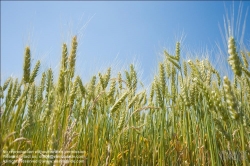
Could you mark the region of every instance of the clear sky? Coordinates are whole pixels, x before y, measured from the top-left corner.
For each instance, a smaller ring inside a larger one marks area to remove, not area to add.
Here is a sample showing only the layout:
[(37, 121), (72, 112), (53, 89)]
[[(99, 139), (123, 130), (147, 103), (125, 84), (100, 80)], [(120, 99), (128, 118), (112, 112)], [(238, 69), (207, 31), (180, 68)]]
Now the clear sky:
[[(168, 49), (170, 53), (174, 52), (176, 42), (181, 40), (182, 52), (181, 56), (186, 57), (190, 50), (197, 53), (197, 55), (207, 49), (211, 51), (210, 58), (216, 59), (216, 42), (222, 45), (223, 40), (219, 28), (219, 23), (223, 28), (223, 17), (229, 9), (233, 7), (233, 2), (213, 1), (191, 1), (179, 1), (175, 2), (171, 1), (159, 1), (155, 2), (151, 1), (96, 1), (92, 2), (86, 1), (77, 1), (73, 2), (65, 1), (57, 1), (53, 2), (45, 1), (38, 2), (34, 1), (14, 1), (10, 2), (6, 1), (1, 1), (1, 75), (2, 83), (10, 76), (22, 78), (24, 47), (30, 45), (31, 49), (33, 67), (37, 60), (41, 60), (41, 72), (51, 67), (57, 72), (59, 68), (61, 53), (62, 43), (65, 42), (69, 44), (72, 36), (77, 34), (79, 41), (77, 56), (77, 74), (87, 81), (92, 75), (105, 70), (111, 65), (115, 71), (129, 68), (129, 63), (135, 63), (141, 77), (141, 81), (146, 81), (151, 80), (153, 75), (157, 68), (158, 61), (162, 59), (161, 55), (164, 49)], [(249, 49), (250, 30), (249, 15), (246, 20), (245, 40)], [(248, 1), (243, 1), (242, 20), (245, 16), (246, 11), (250, 4)], [(234, 4), (236, 18), (240, 2), (236, 1)]]

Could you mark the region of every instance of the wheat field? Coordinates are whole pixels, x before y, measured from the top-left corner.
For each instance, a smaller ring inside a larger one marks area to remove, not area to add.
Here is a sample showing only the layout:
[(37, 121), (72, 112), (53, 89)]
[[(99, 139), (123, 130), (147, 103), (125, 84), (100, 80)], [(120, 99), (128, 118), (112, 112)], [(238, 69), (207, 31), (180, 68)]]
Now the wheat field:
[[(33, 69), (31, 69), (31, 51), (29, 47), (25, 47), (24, 54), (23, 76), (21, 80), (11, 77), (6, 80), (0, 88), (1, 106), (1, 126), (0, 155), (1, 165), (89, 165), (93, 166), (100, 165), (151, 165), (188, 165), (192, 166), (209, 165), (241, 165), (246, 166), (250, 161), (250, 75), (249, 65), (250, 51), (243, 49), (239, 50), (233, 36), (228, 38), (228, 62), (233, 73), (232, 81), (229, 76), (224, 76), (207, 60), (183, 60), (181, 53), (181, 43), (177, 41), (175, 53), (171, 55), (164, 49), (164, 58), (158, 65), (158, 70), (154, 77), (149, 89), (145, 89), (139, 82), (137, 72), (134, 65), (130, 65), (128, 70), (120, 71), (116, 76), (111, 77), (113, 71), (110, 66), (104, 73), (99, 72), (87, 82), (83, 82), (81, 77), (75, 74), (75, 67), (78, 42), (77, 36), (73, 36), (70, 48), (63, 43), (58, 79), (54, 80), (55, 72), (50, 68), (45, 71), (40, 71), (41, 61), (37, 61)], [(38, 72), (41, 72), (41, 77), (37, 77)]]

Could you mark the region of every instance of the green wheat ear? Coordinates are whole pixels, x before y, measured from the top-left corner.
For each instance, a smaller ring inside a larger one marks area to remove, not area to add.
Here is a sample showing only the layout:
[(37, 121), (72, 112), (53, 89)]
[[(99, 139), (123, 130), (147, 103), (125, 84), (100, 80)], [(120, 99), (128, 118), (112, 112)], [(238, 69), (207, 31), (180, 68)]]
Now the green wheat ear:
[(248, 62), (245, 52), (241, 51), (242, 59), (243, 59), (243, 63), (246, 68), (248, 68), (249, 63)]
[(165, 69), (163, 63), (160, 63), (159, 66), (159, 80), (160, 88), (162, 92), (163, 95), (165, 95), (166, 82), (165, 83), (166, 79), (165, 74)]
[(10, 82), (12, 79), (12, 77), (9, 77), (4, 83), (3, 87), (2, 88), (4, 92), (5, 90), (8, 86)]
[(80, 89), (82, 97), (86, 97), (85, 96), (87, 93), (87, 91), (83, 85), (82, 81), (79, 75), (78, 77), (77, 75), (76, 79), (78, 83), (78, 85)]
[(30, 83), (33, 83), (37, 75), (38, 71), (40, 67), (40, 61), (37, 61), (37, 62), (31, 74), (30, 79)]
[(67, 69), (68, 62), (67, 64), (68, 60), (67, 62), (68, 54), (67, 46), (64, 42), (63, 45), (62, 49), (63, 47), (62, 52), (61, 69), (64, 71)]
[(61, 64), (59, 76), (58, 81), (58, 90), (60, 94), (63, 94), (65, 90), (65, 74), (67, 69), (68, 61), (67, 61), (68, 59), (67, 58), (68, 54), (67, 49), (67, 45), (64, 43), (62, 47), (62, 53)]
[(129, 93), (127, 90), (115, 103), (111, 108), (110, 111), (112, 113), (114, 113), (120, 106), (125, 100)]
[(30, 79), (30, 73), (31, 59), (30, 48), (28, 47), (26, 47), (25, 52), (24, 64), (23, 68), (24, 74), (23, 72), (23, 77), (24, 83), (29, 83)]
[(73, 78), (74, 76), (75, 69), (76, 55), (77, 45), (78, 45), (77, 41), (77, 37), (75, 35), (72, 40), (71, 47), (71, 52), (69, 58), (69, 65), (70, 77)]
[(242, 73), (240, 60), (238, 54), (237, 56), (236, 47), (235, 41), (233, 37), (230, 37), (228, 41), (228, 52), (230, 56), (229, 55), (228, 61), (231, 66), (232, 70), (233, 70), (234, 74), (240, 77)]
[(229, 112), (233, 120), (234, 119), (238, 119), (239, 117), (238, 108), (236, 107), (238, 107), (236, 99), (232, 90), (230, 81), (229, 81), (228, 77), (225, 76), (224, 79), (224, 86), (223, 84), (224, 88), (226, 97), (226, 101), (228, 106)]
[(178, 41), (176, 44), (176, 51), (175, 49), (176, 54), (176, 58), (179, 62), (180, 56), (180, 43)]

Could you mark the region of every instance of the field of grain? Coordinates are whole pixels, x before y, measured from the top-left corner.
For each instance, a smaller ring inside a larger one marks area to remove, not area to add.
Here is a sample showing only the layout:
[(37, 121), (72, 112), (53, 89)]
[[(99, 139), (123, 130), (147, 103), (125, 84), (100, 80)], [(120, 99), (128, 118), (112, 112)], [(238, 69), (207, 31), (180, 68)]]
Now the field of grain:
[[(131, 63), (129, 70), (121, 71), (116, 76), (111, 77), (113, 71), (109, 67), (105, 72), (94, 75), (89, 82), (84, 83), (79, 75), (75, 75), (76, 54), (78, 45), (77, 36), (74, 36), (70, 47), (63, 43), (59, 75), (55, 81), (55, 72), (50, 68), (46, 71), (40, 71), (40, 61), (36, 62), (35, 67), (31, 69), (31, 52), (29, 47), (25, 48), (24, 55), (23, 76), (21, 81), (10, 76), (0, 88), (1, 106), (1, 121), (0, 160), (4, 162), (0, 165), (63, 165), (89, 165), (93, 166), (100, 165), (192, 165), (242, 165), (246, 166), (250, 161), (250, 74), (249, 66), (250, 50), (239, 49), (233, 36), (228, 38), (228, 61), (233, 73), (232, 77), (221, 75), (219, 71), (207, 60), (192, 59), (187, 61), (183, 60), (181, 53), (181, 43), (177, 41), (175, 54), (171, 55), (165, 49), (164, 58), (158, 65), (158, 71), (149, 89), (144, 88), (138, 79), (137, 72)], [(32, 159), (39, 159), (41, 163), (26, 162)], [(37, 77), (37, 72), (41, 72), (41, 77)], [(8, 155), (13, 157), (10, 161)], [(60, 160), (63, 156), (67, 159)]]

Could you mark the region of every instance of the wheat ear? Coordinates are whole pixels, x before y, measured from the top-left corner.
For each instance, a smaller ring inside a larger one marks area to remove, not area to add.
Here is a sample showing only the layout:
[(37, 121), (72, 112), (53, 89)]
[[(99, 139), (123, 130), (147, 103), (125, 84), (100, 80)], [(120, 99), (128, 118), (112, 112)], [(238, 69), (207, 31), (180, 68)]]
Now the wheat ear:
[(30, 79), (29, 80), (30, 76), (30, 71), (31, 61), (30, 48), (28, 47), (26, 47), (25, 52), (24, 64), (23, 68), (24, 74), (23, 72), (23, 77), (24, 83), (29, 83)]

